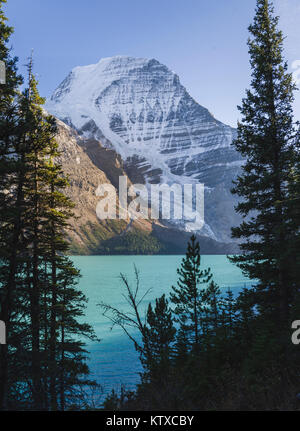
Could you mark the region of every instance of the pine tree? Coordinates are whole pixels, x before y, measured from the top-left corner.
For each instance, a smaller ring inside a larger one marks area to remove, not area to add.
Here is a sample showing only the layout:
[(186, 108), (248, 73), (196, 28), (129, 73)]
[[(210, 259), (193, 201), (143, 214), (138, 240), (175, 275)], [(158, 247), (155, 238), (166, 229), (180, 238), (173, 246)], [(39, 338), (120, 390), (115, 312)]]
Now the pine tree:
[[(97, 387), (96, 382), (89, 380), (89, 369), (86, 363), (86, 359), (88, 355), (83, 338), (87, 338), (94, 341), (99, 341), (96, 337), (92, 328), (89, 324), (80, 322), (84, 315), (87, 299), (77, 286), (79, 273), (69, 258), (65, 256), (61, 256), (58, 260), (57, 264), (56, 287), (57, 294), (56, 303), (56, 342), (52, 344), (52, 356), (49, 357), (51, 366), (47, 367), (50, 377), (50, 399), (52, 411), (58, 409), (64, 411), (68, 406), (79, 404), (81, 393), (80, 388)], [(53, 366), (54, 357), (55, 361)]]
[(294, 163), (290, 172), (289, 183), (289, 193), (287, 203), (286, 201), (289, 218), (287, 222), (287, 227), (290, 231), (289, 249), (290, 251), (290, 265), (289, 269), (292, 282), (292, 300), (295, 305), (291, 320), (297, 320), (298, 311), (300, 306), (300, 233), (299, 229), (300, 223), (300, 123), (298, 123), (298, 131), (296, 135), (295, 142)]
[(204, 291), (202, 295), (203, 319), (204, 335), (203, 339), (204, 349), (207, 350), (215, 346), (217, 338), (219, 337), (219, 329), (222, 323), (221, 312), (221, 306), (222, 302), (221, 295), (221, 291), (218, 285), (212, 280)]
[(142, 348), (139, 349), (140, 355), (140, 360), (144, 370), (141, 374), (141, 383), (138, 387), (137, 396), (139, 399), (143, 399), (143, 408), (169, 408), (172, 402), (173, 392), (172, 382), (173, 366), (173, 347), (176, 330), (173, 325), (172, 313), (169, 307), (165, 294), (163, 296), (155, 300), (155, 307), (149, 304), (143, 329), (142, 338)]
[[(47, 211), (45, 215), (45, 224), (49, 224), (49, 228), (43, 231), (44, 235), (43, 242), (46, 246), (43, 260), (46, 264), (48, 271), (48, 290), (50, 314), (49, 319), (49, 333), (46, 341), (46, 347), (49, 352), (49, 380), (50, 404), (52, 410), (58, 410), (58, 377), (59, 373), (58, 348), (57, 341), (59, 325), (58, 324), (59, 293), (62, 281), (63, 283), (62, 289), (65, 290), (65, 279), (61, 280), (61, 273), (67, 272), (71, 272), (73, 276), (70, 284), (76, 283), (76, 276), (80, 276), (73, 268), (71, 262), (62, 255), (68, 250), (68, 245), (64, 237), (64, 230), (67, 226), (67, 220), (72, 214), (71, 210), (73, 206), (72, 202), (61, 192), (66, 188), (68, 184), (66, 179), (62, 177), (61, 167), (53, 161), (59, 155), (56, 140), (49, 140), (50, 148), (49, 160), (44, 179), (48, 185), (48, 189), (45, 195), (47, 205)], [(45, 325), (48, 322), (47, 315)]]
[(154, 310), (150, 302), (147, 312), (145, 328), (145, 336), (147, 339), (148, 346), (151, 352), (151, 358), (144, 358), (144, 365), (146, 370), (147, 376), (150, 380), (154, 380), (161, 383), (168, 378), (171, 369), (172, 351), (172, 346), (176, 331), (173, 325), (172, 313), (168, 306), (168, 302), (164, 294), (163, 296), (155, 300), (155, 306)]
[(39, 95), (32, 69), (32, 57), (28, 66), (28, 86), (21, 95), (13, 88), (3, 103), (10, 109), (0, 115), (0, 143), (1, 147), (0, 162), (1, 177), (0, 182), (0, 249), (0, 291), (1, 317), (7, 324), (7, 345), (1, 349), (0, 409), (15, 409), (54, 410), (65, 409), (68, 403), (74, 403), (78, 386), (94, 384), (87, 379), (89, 371), (85, 362), (86, 354), (84, 343), (74, 336), (95, 338), (91, 326), (77, 322), (83, 315), (86, 299), (76, 286), (79, 274), (71, 262), (64, 254), (68, 252), (68, 244), (64, 238), (73, 205), (63, 193), (68, 184), (57, 161), (60, 154), (55, 141), (56, 121), (42, 109), (43, 100)]
[(193, 234), (188, 244), (186, 256), (182, 261), (181, 268), (177, 270), (179, 276), (179, 280), (177, 283), (177, 287), (172, 286), (172, 291), (170, 297), (171, 301), (175, 306), (174, 312), (176, 317), (176, 320), (179, 324), (182, 332), (186, 334), (186, 338), (189, 342), (189, 346), (194, 348), (195, 350), (199, 350), (201, 334), (202, 314), (202, 291), (199, 285), (207, 283), (211, 280), (212, 276), (210, 268), (203, 270), (201, 268), (200, 246)]
[(283, 58), (283, 34), (278, 29), (278, 18), (274, 16), (272, 3), (268, 0), (257, 0), (257, 7), (254, 22), (249, 28), (252, 38), (248, 41), (252, 70), (251, 88), (239, 109), (242, 115), (242, 120), (238, 125), (238, 137), (234, 143), (235, 147), (247, 161), (242, 168), (242, 173), (236, 180), (233, 192), (242, 198), (236, 209), (245, 219), (240, 226), (233, 229), (233, 237), (243, 240), (241, 246), (242, 254), (232, 258), (249, 278), (258, 280), (257, 288), (253, 291), (258, 310), (270, 316), (273, 321), (277, 321), (277, 334), (281, 327), (288, 331), (293, 285), (291, 278), (291, 251), (288, 244), (294, 234), (286, 223), (289, 218), (287, 204), (290, 173), (293, 165), (295, 131), (293, 120), (292, 107), (294, 86), (291, 75), (287, 71), (287, 65)]
[(17, 58), (11, 58), (8, 46), (9, 39), (13, 31), (12, 27), (8, 26), (3, 10), (3, 6), (6, 0), (0, 0), (0, 60), (4, 61), (6, 70), (6, 83), (0, 85), (0, 263), (0, 320), (5, 321), (7, 334), (7, 345), (0, 345), (0, 410), (8, 407), (7, 394), (9, 390), (14, 391), (11, 379), (14, 375), (9, 373), (9, 363), (13, 364), (23, 371), (22, 362), (19, 364), (16, 359), (16, 353), (20, 346), (22, 338), (22, 325), (18, 324), (19, 314), (23, 312), (22, 296), (21, 291), (17, 293), (17, 288), (20, 287), (19, 276), (22, 269), (19, 258), (22, 248), (20, 206), (22, 205), (22, 173), (20, 169), (22, 156), (16, 158), (16, 145), (21, 134), (20, 120), (16, 101), (18, 93), (18, 86), (22, 83), (22, 79), (17, 72)]
[(43, 231), (44, 227), (42, 221), (45, 217), (47, 209), (47, 203), (45, 198), (45, 194), (47, 190), (47, 183), (44, 179), (46, 168), (46, 158), (49, 157), (49, 141), (55, 132), (55, 127), (45, 119), (41, 106), (44, 101), (39, 95), (37, 89), (37, 84), (32, 72), (32, 59), (28, 66), (28, 74), (29, 78), (28, 87), (24, 93), (24, 106), (22, 106), (24, 113), (27, 118), (28, 131), (26, 136), (27, 140), (27, 146), (31, 151), (26, 158), (26, 163), (27, 171), (26, 176), (25, 197), (28, 209), (31, 215), (31, 219), (26, 228), (26, 234), (30, 245), (27, 249), (27, 260), (29, 280), (30, 298), (31, 347), (31, 361), (32, 367), (31, 371), (32, 385), (33, 407), (36, 410), (45, 409), (45, 403), (46, 397), (42, 379), (41, 313), (41, 304), (40, 300), (45, 286), (45, 279), (41, 275), (44, 251), (43, 236)]
[(83, 316), (86, 300), (83, 294), (76, 287), (79, 274), (65, 254), (69, 248), (65, 235), (69, 219), (72, 215), (73, 203), (62, 193), (68, 184), (60, 165), (56, 161), (60, 154), (55, 138), (56, 130), (56, 120), (46, 114), (42, 107), (44, 100), (39, 96), (36, 81), (32, 73), (32, 61), (29, 65), (29, 86), (24, 94), (22, 107), (28, 115), (27, 145), (31, 150), (26, 159), (26, 172), (25, 199), (28, 207), (27, 211), (30, 217), (26, 226), (26, 235), (28, 242), (26, 253), (30, 294), (31, 356), (32, 401), (34, 410), (52, 410), (65, 409), (67, 401), (72, 402), (76, 399), (76, 386), (92, 384), (86, 377), (89, 371), (85, 362), (86, 354), (83, 341), (74, 339), (74, 334), (95, 339), (92, 329), (89, 325), (79, 323), (77, 319)]

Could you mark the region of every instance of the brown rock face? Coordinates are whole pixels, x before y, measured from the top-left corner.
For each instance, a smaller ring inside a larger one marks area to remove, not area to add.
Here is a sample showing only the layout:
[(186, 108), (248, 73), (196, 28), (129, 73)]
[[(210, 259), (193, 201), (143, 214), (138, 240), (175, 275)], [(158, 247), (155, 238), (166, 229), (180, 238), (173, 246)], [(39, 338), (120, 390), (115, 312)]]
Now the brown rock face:
[(75, 131), (58, 120), (58, 131), (57, 140), (61, 154), (58, 160), (61, 165), (66, 176), (68, 177), (70, 186), (66, 192), (75, 204), (74, 212), (75, 216), (71, 221), (71, 228), (67, 233), (71, 243), (71, 251), (75, 253), (87, 254), (93, 251), (96, 247), (99, 240), (108, 238), (114, 234), (120, 232), (125, 227), (120, 223), (112, 226), (107, 222), (100, 223), (96, 214), (96, 208), (98, 199), (95, 193), (99, 185), (110, 182), (104, 172), (94, 165), (79, 144), (82, 140)]
[[(96, 214), (96, 207), (99, 199), (96, 195), (96, 191), (99, 185), (108, 183), (113, 185), (118, 194), (119, 176), (127, 176), (122, 166), (122, 162), (120, 158), (114, 151), (103, 148), (100, 142), (95, 140), (86, 140), (80, 137), (75, 130), (57, 119), (58, 133), (56, 139), (58, 143), (61, 154), (57, 161), (62, 165), (64, 173), (68, 178), (70, 186), (67, 188), (66, 193), (72, 200), (75, 204), (74, 213), (75, 217), (71, 220), (70, 229), (66, 232), (71, 243), (71, 253), (80, 254), (104, 253), (100, 246), (112, 238), (125, 234), (130, 231), (141, 231), (148, 235), (152, 230), (152, 223), (146, 220), (140, 220), (133, 222), (129, 220), (99, 220)], [(128, 178), (128, 184), (132, 184)]]
[[(74, 217), (70, 222), (70, 227), (66, 233), (71, 245), (70, 253), (75, 254), (155, 254), (159, 253), (168, 254), (184, 253), (190, 233), (177, 230), (158, 221), (145, 220), (141, 219), (137, 220), (99, 220), (95, 211), (100, 198), (96, 196), (96, 189), (102, 184), (111, 184), (114, 188), (118, 197), (119, 177), (126, 176), (129, 185), (135, 182), (143, 182), (143, 174), (133, 160), (129, 169), (123, 162), (120, 156), (113, 150), (105, 148), (96, 139), (84, 139), (75, 130), (57, 119), (58, 132), (56, 137), (61, 154), (57, 161), (62, 165), (64, 174), (68, 177), (70, 186), (65, 192), (75, 204)], [(202, 253), (215, 254), (233, 253), (238, 251), (235, 244), (224, 244), (205, 237), (199, 237)]]

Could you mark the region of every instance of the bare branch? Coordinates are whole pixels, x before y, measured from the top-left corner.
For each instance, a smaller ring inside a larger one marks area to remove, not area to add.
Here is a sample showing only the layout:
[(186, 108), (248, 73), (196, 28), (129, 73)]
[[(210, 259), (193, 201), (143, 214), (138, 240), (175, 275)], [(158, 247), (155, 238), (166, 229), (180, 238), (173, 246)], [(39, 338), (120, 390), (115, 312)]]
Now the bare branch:
[[(140, 299), (138, 299), (140, 287), (140, 283), (139, 272), (136, 266), (134, 264), (135, 286), (133, 289), (131, 286), (126, 275), (122, 273), (120, 275), (121, 282), (126, 291), (122, 296), (130, 307), (130, 312), (124, 312), (106, 303), (102, 302), (96, 305), (101, 307), (103, 311), (103, 315), (110, 320), (112, 324), (111, 329), (116, 325), (120, 327), (131, 341), (134, 343), (136, 349), (145, 354), (150, 355), (150, 351), (148, 347), (146, 327), (140, 315), (139, 307), (145, 298), (152, 289), (148, 289), (145, 294), (144, 293)], [(135, 336), (131, 333), (130, 329), (133, 329), (139, 332), (142, 337), (143, 345), (138, 342)]]

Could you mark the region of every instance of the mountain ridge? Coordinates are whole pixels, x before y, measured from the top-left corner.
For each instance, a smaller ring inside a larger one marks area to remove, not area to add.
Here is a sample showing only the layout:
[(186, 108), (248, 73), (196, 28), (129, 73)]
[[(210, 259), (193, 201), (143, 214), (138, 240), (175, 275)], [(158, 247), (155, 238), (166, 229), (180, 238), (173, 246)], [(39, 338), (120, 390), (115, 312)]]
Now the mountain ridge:
[[(113, 151), (101, 146), (101, 142), (94, 140), (87, 140), (79, 136), (76, 130), (57, 119), (57, 132), (56, 139), (59, 147), (60, 155), (57, 160), (69, 182), (69, 186), (65, 191), (75, 204), (74, 215), (70, 221), (70, 225), (66, 232), (70, 245), (70, 254), (76, 255), (131, 254), (173, 254), (184, 253), (188, 237), (185, 232), (181, 233), (168, 228), (156, 221), (148, 220), (98, 220), (96, 213), (98, 199), (95, 192), (100, 184), (112, 184), (118, 194), (118, 175), (126, 175), (119, 156)], [(236, 252), (235, 244), (221, 244), (209, 239), (198, 236), (201, 245), (201, 249), (204, 254), (220, 254)], [(128, 183), (131, 184), (130, 178), (127, 177)]]
[[(236, 133), (234, 129), (220, 122), (205, 108), (198, 104), (181, 84), (178, 76), (157, 60), (122, 56), (105, 58), (92, 65), (75, 67), (55, 91), (46, 106), (48, 111), (76, 129), (83, 138), (100, 141), (104, 147), (115, 150), (124, 162), (124, 168), (130, 175), (148, 185), (152, 183), (165, 183), (196, 184), (200, 182), (205, 183), (205, 225), (200, 234), (221, 242), (231, 242), (230, 229), (232, 225), (239, 223), (240, 219), (233, 209), (236, 201), (230, 192), (232, 181), (240, 171), (243, 160), (231, 145)], [(186, 226), (177, 225), (180, 230)]]

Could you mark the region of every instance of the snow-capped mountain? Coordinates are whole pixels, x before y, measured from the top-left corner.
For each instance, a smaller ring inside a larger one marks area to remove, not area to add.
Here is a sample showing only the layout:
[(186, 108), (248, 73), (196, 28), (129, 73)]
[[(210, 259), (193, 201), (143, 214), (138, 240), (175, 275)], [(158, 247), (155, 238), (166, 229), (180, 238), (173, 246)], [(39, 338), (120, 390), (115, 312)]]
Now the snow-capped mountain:
[(232, 181), (239, 171), (242, 161), (240, 155), (230, 146), (236, 130), (215, 119), (211, 113), (195, 101), (181, 84), (178, 76), (164, 65), (154, 59), (135, 58), (124, 56), (101, 59), (97, 64), (74, 68), (71, 72), (55, 91), (46, 105), (47, 110), (77, 130), (83, 137), (100, 139), (103, 145), (114, 148), (121, 156), (133, 180), (142, 178), (146, 183), (156, 182), (173, 183), (204, 183), (206, 188), (205, 199), (205, 225), (202, 233), (220, 241), (230, 241), (230, 228), (238, 219), (233, 209), (234, 200), (230, 192)]

